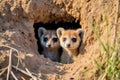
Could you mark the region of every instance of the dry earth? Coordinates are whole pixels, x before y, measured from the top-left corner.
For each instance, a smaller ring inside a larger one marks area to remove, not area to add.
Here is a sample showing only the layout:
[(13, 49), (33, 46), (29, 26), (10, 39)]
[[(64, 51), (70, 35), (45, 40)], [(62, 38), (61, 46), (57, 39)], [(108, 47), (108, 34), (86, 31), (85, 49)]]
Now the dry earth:
[[(116, 15), (119, 23), (120, 19), (120, 12), (117, 12), (117, 8), (119, 3), (119, 0), (0, 0), (0, 45), (5, 45), (9, 46), (16, 49), (19, 52), (21, 61), (22, 61), (19, 66), (20, 68), (24, 69), (24, 67), (28, 68), (30, 71), (35, 73), (41, 78), (47, 80), (97, 80), (98, 78), (98, 69), (94, 61), (95, 60), (100, 61), (99, 56), (100, 51), (101, 49), (104, 54), (104, 52), (101, 47), (100, 49), (99, 43), (96, 37), (93, 33), (91, 24), (94, 22), (100, 25), (100, 31), (102, 42), (103, 40), (104, 44), (107, 38), (107, 28), (105, 24), (105, 17), (107, 17), (109, 24), (109, 26), (112, 26), (110, 32), (110, 44), (112, 45), (114, 41), (115, 29), (116, 21)], [(74, 21), (74, 18), (76, 21), (80, 21), (79, 23), (84, 31), (85, 35), (84, 36), (83, 45), (82, 43), (81, 52), (83, 54), (80, 54), (75, 62), (71, 64), (64, 64), (50, 61), (50, 60), (45, 58), (41, 55), (39, 55), (38, 50), (37, 41), (35, 37), (34, 29), (33, 27), (34, 23), (42, 22), (43, 23), (49, 23), (53, 22), (57, 23), (61, 21), (66, 22), (70, 22)], [(0, 68), (2, 68), (8, 65), (8, 56), (11, 50), (7, 47), (2, 47), (0, 46)], [(19, 72), (14, 70), (14, 72), (17, 77), (17, 78), (22, 79), (23, 74)], [(12, 64), (16, 65), (17, 61), (16, 57), (12, 57), (13, 62)], [(2, 80), (6, 78), (6, 73), (1, 76)], [(30, 78), (26, 76), (25, 79), (26, 79)], [(16, 54), (15, 50), (12, 52)], [(118, 29), (120, 25), (118, 23)], [(97, 27), (99, 26), (94, 26)]]

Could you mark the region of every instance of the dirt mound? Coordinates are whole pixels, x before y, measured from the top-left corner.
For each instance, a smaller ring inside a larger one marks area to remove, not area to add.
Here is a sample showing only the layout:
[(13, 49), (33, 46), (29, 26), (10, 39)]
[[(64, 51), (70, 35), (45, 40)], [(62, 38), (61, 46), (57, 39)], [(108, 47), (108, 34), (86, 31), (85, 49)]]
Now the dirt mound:
[[(99, 74), (97, 74), (98, 69), (94, 61), (95, 60), (100, 61), (100, 57), (99, 52), (100, 49), (99, 42), (96, 37), (93, 31), (92, 27), (93, 23), (96, 23), (96, 28), (100, 26), (100, 37), (105, 44), (107, 37), (106, 17), (107, 18), (108, 24), (109, 26), (113, 26), (110, 28), (110, 44), (112, 45), (114, 41), (115, 29), (114, 25), (116, 25), (115, 22), (116, 15), (118, 18), (118, 22), (119, 20), (120, 14), (117, 10), (117, 6), (115, 6), (119, 3), (115, 0), (107, 1), (109, 0), (98, 1), (100, 0), (1, 0), (0, 3), (0, 45), (7, 45), (7, 47), (5, 46), (0, 46), (0, 69), (8, 65), (8, 58), (10, 51), (11, 48), (14, 48), (13, 53), (13, 64), (16, 65), (17, 63), (17, 58), (14, 56), (17, 55), (16, 49), (19, 53), (19, 57), (21, 61), (19, 67), (23, 69), (27, 68), (32, 72), (36, 73), (40, 78), (50, 80), (54, 80), (58, 79), (62, 80), (69, 80), (67, 79), (74, 80), (84, 80), (84, 79), (88, 80), (97, 79)], [(71, 64), (65, 64), (54, 62), (50, 60), (45, 58), (41, 55), (40, 55), (38, 51), (37, 40), (35, 37), (34, 28), (33, 26), (35, 22), (36, 23), (40, 22), (46, 24), (44, 23), (49, 23), (53, 22), (58, 23), (62, 21), (63, 22), (69, 22), (78, 21), (85, 33), (82, 46), (81, 49), (81, 54), (80, 54), (75, 62)], [(20, 78), (21, 79), (23, 75), (19, 75), (23, 73), (21, 73), (14, 70), (16, 76)], [(2, 76), (3, 80), (6, 76), (6, 74), (5, 74)], [(30, 77), (25, 77), (28, 78)]]

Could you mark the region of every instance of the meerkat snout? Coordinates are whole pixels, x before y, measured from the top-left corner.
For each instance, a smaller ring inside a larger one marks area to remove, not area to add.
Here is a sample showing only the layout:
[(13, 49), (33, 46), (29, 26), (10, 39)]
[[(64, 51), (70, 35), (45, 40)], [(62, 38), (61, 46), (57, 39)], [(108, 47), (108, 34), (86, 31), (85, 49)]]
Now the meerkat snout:
[(66, 44), (66, 48), (67, 46), (69, 49), (70, 45), (71, 44)]

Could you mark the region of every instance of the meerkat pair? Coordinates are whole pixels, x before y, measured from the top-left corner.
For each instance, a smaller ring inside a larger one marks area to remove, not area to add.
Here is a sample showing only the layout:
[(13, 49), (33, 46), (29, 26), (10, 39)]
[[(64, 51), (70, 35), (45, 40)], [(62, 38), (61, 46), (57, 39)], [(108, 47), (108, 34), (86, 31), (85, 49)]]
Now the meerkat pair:
[(53, 61), (55, 61), (65, 63), (72, 63), (79, 53), (79, 50), (82, 42), (83, 36), (83, 30), (80, 28), (79, 28), (76, 30), (66, 30), (63, 28), (58, 28), (56, 31), (52, 30), (46, 30), (45, 28), (41, 27), (40, 27), (38, 31), (39, 39), (40, 39), (40, 43), (43, 49), (42, 53), (45, 57), (49, 58)]

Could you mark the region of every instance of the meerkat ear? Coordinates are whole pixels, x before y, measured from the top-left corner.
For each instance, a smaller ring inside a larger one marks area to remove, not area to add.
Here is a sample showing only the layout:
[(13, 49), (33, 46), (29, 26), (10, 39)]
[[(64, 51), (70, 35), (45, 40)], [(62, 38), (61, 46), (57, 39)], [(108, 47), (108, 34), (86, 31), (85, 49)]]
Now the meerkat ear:
[(83, 39), (84, 33), (82, 29), (80, 28), (76, 30), (79, 35), (81, 39)]
[(46, 29), (44, 27), (40, 27), (38, 30), (38, 34), (39, 38), (46, 32)]
[(59, 39), (64, 31), (65, 31), (64, 28), (58, 28), (56, 32), (58, 37)]

